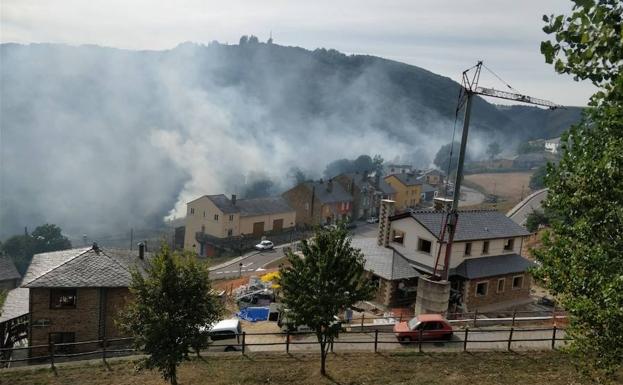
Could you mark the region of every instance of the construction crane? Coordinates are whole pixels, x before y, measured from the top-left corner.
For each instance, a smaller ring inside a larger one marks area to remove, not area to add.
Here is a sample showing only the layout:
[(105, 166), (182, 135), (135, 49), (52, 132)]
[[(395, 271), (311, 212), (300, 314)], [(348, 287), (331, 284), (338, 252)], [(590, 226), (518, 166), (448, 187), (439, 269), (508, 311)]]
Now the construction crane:
[(501, 91), (490, 88), (482, 87), (478, 85), (481, 73), (483, 67), (501, 81), (511, 90), (516, 91), (516, 90), (485, 66), (482, 61), (478, 61), (476, 65), (462, 72), (462, 82), (456, 112), (456, 117), (461, 109), (465, 107), (462, 135), (458, 162), (453, 194), (452, 204), (447, 214), (441, 227), (440, 242), (444, 242), (446, 230), (448, 233), (448, 240), (445, 251), (443, 270), (439, 272), (439, 262), (441, 251), (441, 246), (439, 249), (433, 273), (433, 279), (440, 280), (448, 280), (450, 260), (453, 242), (458, 223), (459, 216), (458, 211), (458, 203), (460, 195), (460, 189), (462, 181), (467, 139), (468, 135), (473, 97), (479, 95), (514, 101), (556, 109), (562, 106), (549, 101), (532, 97), (514, 92)]

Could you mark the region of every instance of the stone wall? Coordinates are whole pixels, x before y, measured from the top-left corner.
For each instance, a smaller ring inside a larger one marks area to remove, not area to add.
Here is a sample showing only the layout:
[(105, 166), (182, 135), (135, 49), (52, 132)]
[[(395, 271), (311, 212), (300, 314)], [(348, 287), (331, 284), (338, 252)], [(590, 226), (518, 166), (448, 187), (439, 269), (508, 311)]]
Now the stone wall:
[[(490, 308), (494, 305), (498, 304), (502, 305), (517, 302), (526, 301), (530, 299), (530, 289), (532, 280), (529, 274), (525, 273), (516, 273), (466, 281), (464, 287), (463, 300), (465, 307), (465, 311), (473, 311), (479, 308), (484, 307)], [(488, 287), (486, 295), (482, 296), (476, 294), (477, 283), (488, 282)], [(523, 276), (523, 283), (521, 288), (513, 288), (512, 284), (514, 276)], [(504, 278), (504, 290), (498, 293), (498, 281)]]

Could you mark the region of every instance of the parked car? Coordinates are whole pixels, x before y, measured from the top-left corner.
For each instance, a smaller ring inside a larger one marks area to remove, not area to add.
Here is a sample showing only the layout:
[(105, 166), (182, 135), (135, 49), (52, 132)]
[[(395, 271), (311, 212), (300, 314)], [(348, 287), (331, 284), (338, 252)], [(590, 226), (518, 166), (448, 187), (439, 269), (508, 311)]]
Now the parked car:
[(366, 219), (366, 221), (367, 223), (372, 224), (380, 222), (378, 221), (380, 220), (376, 217), (373, 216)]
[(260, 242), (260, 243), (255, 245), (255, 249), (260, 250), (270, 250), (274, 248), (274, 243), (268, 240), (264, 240)]
[(453, 334), (453, 330), (451, 326), (445, 318), (438, 314), (421, 314), (408, 321), (404, 321), (394, 325), (394, 333), (397, 339), (402, 342), (418, 341), (420, 336), (420, 329), (421, 331), (422, 340), (450, 340)]
[(323, 226), (324, 229), (329, 230), (334, 230), (338, 228), (338, 226), (334, 224), (327, 224)]
[(210, 327), (209, 330), (210, 343), (208, 347), (208, 351), (223, 351), (228, 352), (233, 351), (237, 351), (240, 344), (240, 336), (242, 333), (242, 327), (239, 319), (234, 318), (220, 321)]

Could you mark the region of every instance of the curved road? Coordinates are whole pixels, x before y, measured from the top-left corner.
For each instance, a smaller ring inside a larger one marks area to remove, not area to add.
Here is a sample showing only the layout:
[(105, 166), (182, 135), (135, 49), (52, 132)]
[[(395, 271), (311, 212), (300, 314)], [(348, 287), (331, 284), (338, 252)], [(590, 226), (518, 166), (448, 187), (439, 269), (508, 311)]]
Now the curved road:
[(528, 215), (534, 211), (541, 209), (543, 200), (547, 197), (548, 189), (543, 189), (535, 192), (528, 196), (509, 211), (506, 215), (519, 225), (524, 226), (526, 222)]

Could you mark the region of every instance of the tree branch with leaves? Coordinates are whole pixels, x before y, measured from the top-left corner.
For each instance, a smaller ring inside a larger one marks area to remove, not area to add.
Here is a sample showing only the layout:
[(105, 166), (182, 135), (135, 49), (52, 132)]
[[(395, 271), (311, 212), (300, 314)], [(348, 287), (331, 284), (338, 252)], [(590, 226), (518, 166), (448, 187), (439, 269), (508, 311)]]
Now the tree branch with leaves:
[(302, 240), (302, 257), (289, 252), (287, 256), (291, 266), (280, 268), (280, 283), (283, 293), (283, 301), (288, 312), (288, 318), (298, 325), (306, 325), (314, 331), (320, 346), (321, 360), (321, 374), (326, 376), (326, 359), (330, 346), (338, 335), (340, 326), (334, 317), (357, 302), (370, 299), (373, 295), (375, 288), (367, 278), (367, 274), (364, 268), (364, 257), (360, 250), (352, 247), (348, 233), (342, 225), (336, 229), (317, 229), (312, 240)]

